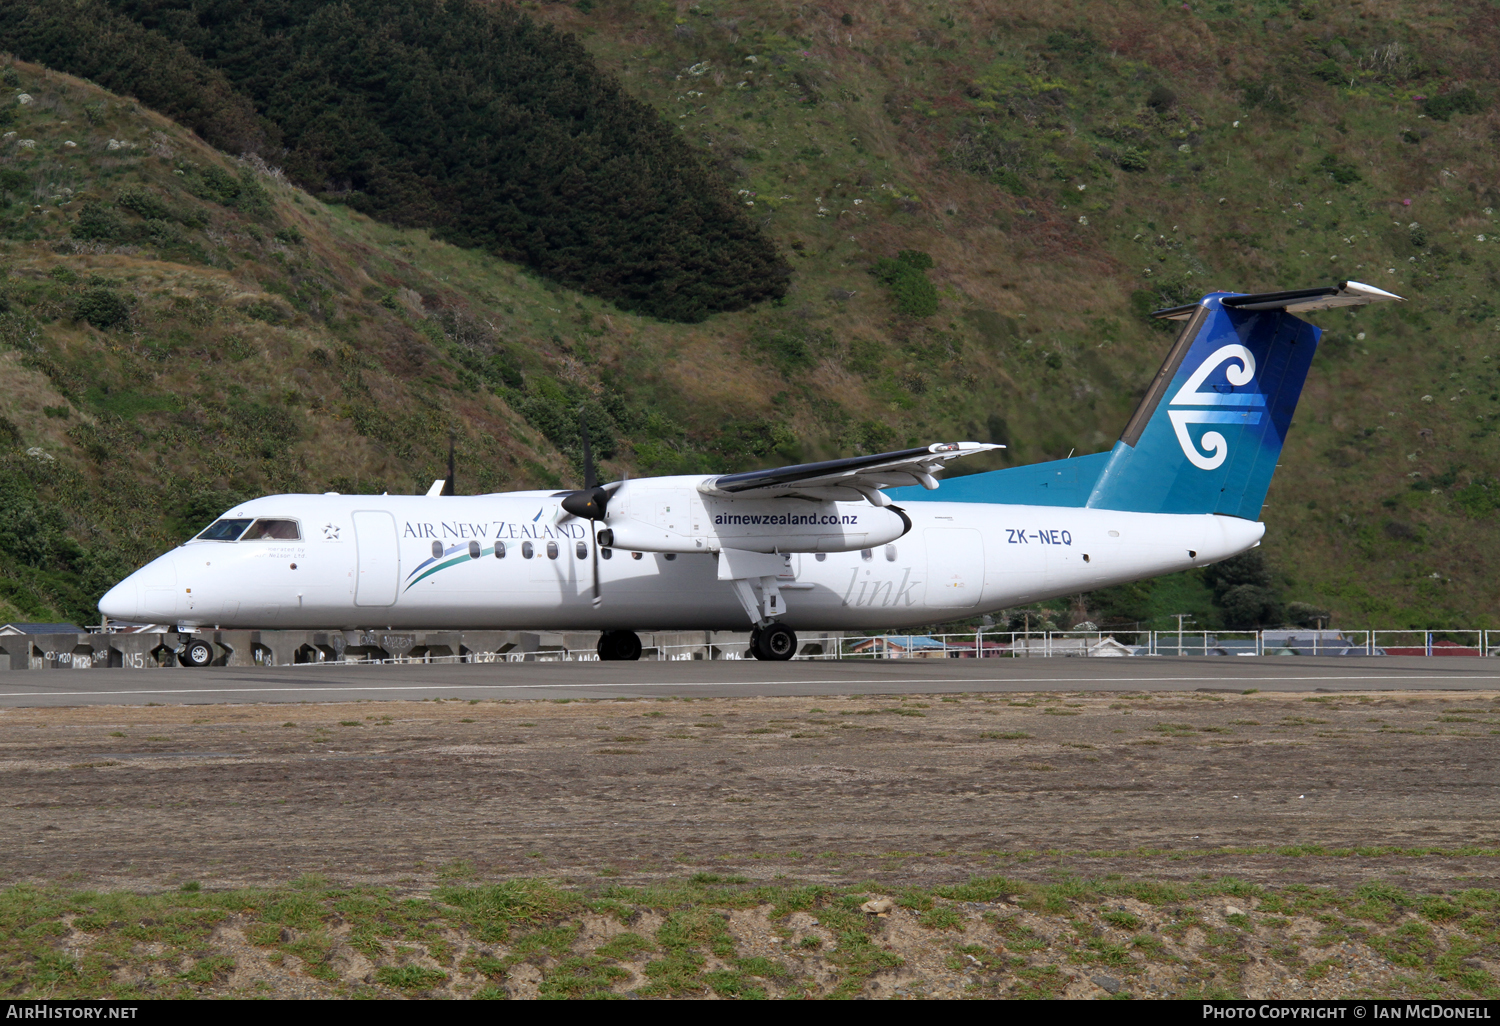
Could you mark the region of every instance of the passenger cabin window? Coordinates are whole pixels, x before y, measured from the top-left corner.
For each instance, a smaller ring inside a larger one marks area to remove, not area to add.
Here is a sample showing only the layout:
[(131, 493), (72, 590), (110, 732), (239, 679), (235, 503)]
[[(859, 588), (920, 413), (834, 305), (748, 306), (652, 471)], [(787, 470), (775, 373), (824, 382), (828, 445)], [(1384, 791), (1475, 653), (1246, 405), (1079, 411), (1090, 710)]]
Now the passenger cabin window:
[(897, 550), (895, 544), (889, 544), (885, 546), (885, 557), (887, 561), (894, 562), (897, 558)]
[(294, 520), (261, 518), (257, 520), (243, 536), (241, 540), (300, 540), (301, 536), (298, 522)]
[(434, 541), (431, 546), (432, 558), (437, 559), (441, 558), (443, 555), (443, 547), (440, 541)]
[(534, 547), (530, 541), (524, 541), (522, 545), (522, 555), (524, 559), (529, 559), (533, 558), (534, 552)]
[(549, 541), (547, 544), (547, 555), (549, 559), (557, 559), (559, 554), (559, 547), (555, 541)]
[(481, 552), (481, 547), (477, 541), (471, 540), (468, 544), (468, 552), (471, 559), (476, 559), (480, 558)]
[(815, 554), (816, 561), (821, 562), (826, 561), (827, 557), (827, 553), (820, 552)]
[(503, 541), (496, 541), (494, 549), (494, 558), (501, 559), (505, 558), (506, 552), (506, 547)]
[(581, 541), (580, 541), (576, 543), (576, 555), (578, 559), (586, 559), (588, 555), (587, 544)]
[(861, 550), (861, 559), (867, 562), (873, 560), (873, 553), (871, 549), (865, 549)]
[(221, 519), (210, 525), (197, 536), (197, 540), (211, 540), (234, 541), (242, 534), (251, 522), (249, 519)]
[(608, 560), (612, 558), (612, 549), (605, 547), (600, 549), (600, 555), (603, 559)]

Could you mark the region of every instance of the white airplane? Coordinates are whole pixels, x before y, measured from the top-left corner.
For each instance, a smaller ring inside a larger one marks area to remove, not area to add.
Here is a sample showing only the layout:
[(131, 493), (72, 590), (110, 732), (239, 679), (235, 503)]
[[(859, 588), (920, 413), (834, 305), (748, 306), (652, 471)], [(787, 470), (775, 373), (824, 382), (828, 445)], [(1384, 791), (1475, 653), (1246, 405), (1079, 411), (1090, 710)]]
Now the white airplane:
[[(747, 473), (638, 479), (598, 485), (585, 437), (586, 486), (574, 491), (530, 491), (454, 496), (451, 472), (424, 496), (273, 495), (237, 505), (189, 541), (138, 570), (103, 596), (98, 608), (110, 619), (176, 623), (184, 633), (203, 628), (403, 628), (601, 630), (600, 659), (638, 659), (642, 629), (752, 629), (752, 654), (781, 661), (797, 653), (796, 629), (896, 629), (954, 619), (1214, 563), (1258, 545), (1266, 527), (1257, 519), (1321, 332), (1294, 314), (1401, 298), (1352, 280), (1327, 288), (1254, 295), (1217, 292), (1155, 316), (1184, 322), (1182, 330), (1118, 443), (1109, 452), (965, 476), (939, 486), (936, 476), (948, 461), (998, 447), (966, 441)], [(212, 649), (188, 645), (180, 658), (193, 666)]]

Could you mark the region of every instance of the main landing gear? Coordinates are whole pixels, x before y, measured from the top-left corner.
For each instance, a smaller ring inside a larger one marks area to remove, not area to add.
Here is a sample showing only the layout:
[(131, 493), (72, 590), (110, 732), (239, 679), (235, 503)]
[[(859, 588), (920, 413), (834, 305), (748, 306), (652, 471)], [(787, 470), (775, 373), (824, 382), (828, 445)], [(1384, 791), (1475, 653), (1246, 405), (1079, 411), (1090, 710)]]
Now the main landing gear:
[(597, 645), (597, 653), (601, 661), (634, 661), (639, 659), (642, 651), (642, 645), (639, 637), (635, 632), (627, 630), (611, 630), (603, 632)]
[(785, 624), (779, 622), (752, 628), (749, 651), (757, 659), (767, 661), (783, 661), (791, 659), (797, 650), (797, 638), (795, 632)]

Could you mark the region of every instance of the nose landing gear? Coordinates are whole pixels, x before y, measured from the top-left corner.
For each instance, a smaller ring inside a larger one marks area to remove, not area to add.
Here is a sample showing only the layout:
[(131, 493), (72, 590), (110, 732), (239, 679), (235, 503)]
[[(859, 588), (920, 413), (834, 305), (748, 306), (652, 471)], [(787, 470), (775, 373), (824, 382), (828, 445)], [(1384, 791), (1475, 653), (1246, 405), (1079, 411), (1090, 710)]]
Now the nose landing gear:
[(765, 626), (757, 626), (751, 631), (750, 652), (757, 659), (765, 661), (783, 661), (791, 659), (797, 650), (797, 640), (795, 632), (784, 623), (772, 623)]
[(210, 665), (214, 658), (214, 652), (212, 644), (205, 640), (190, 637), (179, 654), (179, 659), (182, 665), (189, 667), (205, 667)]

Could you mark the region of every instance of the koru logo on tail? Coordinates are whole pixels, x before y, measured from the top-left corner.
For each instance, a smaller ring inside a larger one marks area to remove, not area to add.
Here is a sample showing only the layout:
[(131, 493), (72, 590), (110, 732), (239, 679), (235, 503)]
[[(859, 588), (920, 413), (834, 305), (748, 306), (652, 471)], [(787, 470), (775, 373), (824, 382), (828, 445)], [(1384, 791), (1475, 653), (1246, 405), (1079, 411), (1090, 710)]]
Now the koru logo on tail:
[[(1265, 407), (1265, 397), (1258, 393), (1229, 391), (1228, 386), (1241, 387), (1251, 384), (1255, 377), (1256, 361), (1250, 350), (1243, 345), (1231, 344), (1219, 348), (1201, 364), (1169, 403), (1169, 407), (1218, 407), (1218, 409), (1169, 409), (1168, 414), (1183, 452), (1195, 466), (1205, 471), (1217, 469), (1226, 461), (1229, 449), (1225, 436), (1216, 430), (1206, 431), (1196, 444), (1187, 430), (1187, 424), (1227, 424), (1258, 425), (1263, 413), (1244, 407)], [(1219, 366), (1230, 361), (1237, 361), (1224, 369), (1228, 385), (1210, 386), (1209, 392), (1200, 390), (1211, 373)], [(1223, 407), (1241, 407), (1237, 411)]]

